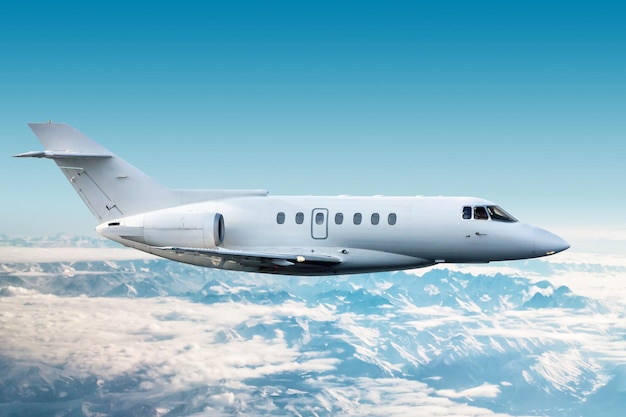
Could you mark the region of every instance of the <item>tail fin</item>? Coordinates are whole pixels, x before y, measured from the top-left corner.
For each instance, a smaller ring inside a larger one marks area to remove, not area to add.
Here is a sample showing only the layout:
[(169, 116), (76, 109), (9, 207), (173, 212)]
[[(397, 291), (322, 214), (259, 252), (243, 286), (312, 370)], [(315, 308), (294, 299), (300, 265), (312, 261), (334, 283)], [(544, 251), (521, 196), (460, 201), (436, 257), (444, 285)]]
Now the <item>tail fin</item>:
[(33, 157), (53, 159), (100, 223), (126, 216), (137, 214), (159, 209), (234, 195), (263, 195), (268, 193), (264, 190), (238, 191), (208, 190), (173, 190), (163, 186), (141, 171), (66, 123), (30, 123), (29, 126), (47, 150), (22, 153), (15, 157)]
[(62, 123), (50, 123), (30, 123), (29, 126), (46, 149), (42, 152), (30, 152), (15, 156), (20, 157), (36, 157), (53, 159), (95, 216), (102, 222), (128, 215), (135, 214), (154, 209), (155, 200), (166, 197), (169, 193), (167, 189), (139, 170), (69, 125)]

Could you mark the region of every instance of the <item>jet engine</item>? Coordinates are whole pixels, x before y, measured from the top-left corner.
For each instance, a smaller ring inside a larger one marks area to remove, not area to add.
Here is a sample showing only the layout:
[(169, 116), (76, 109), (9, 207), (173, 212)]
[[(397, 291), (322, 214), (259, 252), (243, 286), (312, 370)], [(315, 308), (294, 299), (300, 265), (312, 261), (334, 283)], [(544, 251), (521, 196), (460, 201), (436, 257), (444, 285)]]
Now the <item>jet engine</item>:
[(162, 210), (144, 214), (131, 216), (100, 225), (97, 229), (103, 236), (116, 240), (121, 239), (158, 247), (171, 246), (194, 248), (214, 248), (221, 245), (224, 241), (225, 233), (224, 219), (221, 213), (207, 212), (188, 212)]
[(223, 216), (219, 213), (193, 212), (184, 213), (176, 212), (155, 212), (144, 215), (144, 240), (146, 244), (153, 246), (177, 246), (201, 248), (213, 248), (222, 244), (224, 240), (225, 232)]

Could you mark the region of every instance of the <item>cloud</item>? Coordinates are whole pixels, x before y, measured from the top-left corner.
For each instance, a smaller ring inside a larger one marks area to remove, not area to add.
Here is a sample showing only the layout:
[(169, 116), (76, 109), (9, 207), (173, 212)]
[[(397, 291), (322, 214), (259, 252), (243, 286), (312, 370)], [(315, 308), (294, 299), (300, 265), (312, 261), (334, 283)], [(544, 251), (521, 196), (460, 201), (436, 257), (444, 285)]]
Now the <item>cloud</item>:
[[(524, 261), (497, 262), (489, 264), (441, 264), (428, 268), (415, 269), (406, 272), (421, 278), (432, 270), (444, 270), (477, 276), (495, 276), (499, 274), (514, 278), (523, 278), (535, 281), (548, 281), (556, 287), (566, 286), (579, 295), (599, 300), (612, 305), (626, 305), (626, 295), (624, 291), (624, 277), (626, 273), (626, 245), (624, 251), (619, 253), (606, 253), (578, 252), (570, 250), (548, 257)], [(535, 288), (534, 292), (546, 292)]]
[(477, 398), (496, 398), (500, 394), (500, 390), (498, 385), (489, 384), (485, 382), (481, 385), (477, 387), (469, 388), (461, 391), (457, 391), (448, 389), (441, 390), (437, 390), (436, 393), (441, 396), (458, 399), (459, 398), (466, 398), (470, 399)]
[[(27, 291), (14, 291), (12, 297), (0, 297), (0, 355), (21, 363), (42, 363), (62, 370), (74, 378), (96, 377), (105, 385), (120, 378), (135, 375), (138, 379), (133, 398), (155, 397), (189, 391), (201, 387), (220, 387), (218, 392), (208, 390), (203, 401), (211, 406), (204, 411), (217, 415), (227, 410), (245, 411), (251, 407), (250, 398), (257, 388), (246, 385), (246, 381), (285, 374), (314, 376), (305, 382), (319, 394), (302, 394), (292, 386), (276, 387), (276, 395), (287, 398), (284, 410), (311, 410), (319, 414), (324, 407), (330, 413), (342, 412), (350, 414), (394, 416), (413, 414), (474, 416), (495, 414), (486, 409), (453, 402), (454, 394), (439, 395), (425, 383), (398, 378), (346, 378), (334, 373), (341, 360), (322, 350), (302, 352), (298, 345), (290, 345), (283, 331), (269, 331), (265, 335), (241, 336), (236, 330), (260, 325), (270, 329), (272, 324), (287, 317), (297, 317), (301, 320), (335, 321), (337, 325), (345, 327), (357, 345), (356, 358), (376, 362), (377, 339), (384, 336), (362, 322), (368, 318), (350, 313), (332, 314), (326, 306), (308, 307), (301, 303), (291, 301), (278, 306), (226, 303), (210, 305), (197, 304), (174, 298), (135, 299), (60, 297)], [(254, 410), (273, 409), (271, 395), (262, 403), (256, 393)], [(475, 396), (487, 396), (491, 387), (483, 386), (468, 392)], [(379, 366), (390, 369), (398, 366), (380, 362)], [(443, 308), (435, 309), (440, 316), (451, 310)]]
[[(271, 307), (230, 303), (213, 305), (192, 304), (183, 300), (172, 298), (158, 299), (68, 298), (18, 291), (11, 297), (0, 298), (0, 343), (2, 354), (23, 361), (43, 361), (53, 366), (63, 366), (78, 377), (93, 375), (110, 380), (118, 376), (146, 369), (155, 386), (179, 389), (202, 383), (210, 383), (223, 379), (239, 380), (288, 371), (331, 371), (336, 361), (331, 358), (301, 356), (295, 347), (289, 347), (281, 335), (270, 338), (255, 336), (249, 339), (236, 339), (219, 341), (223, 333), (242, 323), (272, 322), (278, 314), (319, 316), (316, 310), (294, 303), (285, 304), (277, 309)], [(167, 317), (178, 317), (174, 321)]]
[(129, 260), (146, 259), (159, 259), (153, 255), (140, 251), (127, 248), (119, 248), (99, 247), (95, 248), (73, 247), (50, 247), (46, 248), (28, 247), (0, 246), (0, 263), (7, 263), (64, 262), (97, 261)]
[(209, 398), (211, 402), (217, 406), (231, 406), (234, 404), (235, 400), (235, 394), (231, 392), (226, 393), (211, 395)]
[[(4, 287), (0, 299), (0, 355), (20, 363), (44, 364), (63, 370), (74, 378), (97, 377), (105, 384), (130, 375), (136, 378), (136, 395), (153, 398), (198, 389), (200, 400), (211, 405), (204, 413), (214, 415), (263, 410), (275, 411), (280, 400), (280, 410), (312, 414), (411, 415), (496, 415), (479, 406), (508, 393), (504, 387), (517, 384), (522, 376), (558, 391), (592, 392), (607, 383), (607, 366), (626, 364), (626, 341), (620, 339), (626, 330), (625, 305), (613, 302), (607, 310), (553, 308), (488, 312), (434, 305), (419, 307), (399, 296), (392, 314), (383, 309), (374, 315), (340, 312), (330, 303), (319, 305), (291, 300), (278, 305), (261, 305), (231, 302), (207, 305), (174, 298), (135, 299), (59, 297), (13, 287)], [(623, 273), (619, 265), (604, 270), (600, 280), (594, 265), (540, 260), (523, 268), (508, 264), (494, 266), (493, 271), (505, 269), (514, 275), (546, 280), (579, 289), (581, 294), (603, 294), (624, 299)], [(434, 373), (429, 380), (411, 381), (406, 369), (425, 367), (432, 363), (453, 363), (458, 359), (511, 352), (523, 352), (524, 369), (496, 380), (484, 378), (447, 389), (450, 385), (449, 375)], [(347, 365), (366, 369), (370, 366), (389, 378), (348, 378), (341, 372)], [(537, 283), (527, 296), (537, 293), (552, 296), (558, 292)], [(328, 335), (318, 328), (332, 322)], [(285, 375), (295, 376), (293, 380), (283, 380)], [(591, 385), (579, 388), (586, 380)]]
[[(488, 409), (451, 401), (450, 398), (457, 398), (468, 397), (463, 395), (456, 397), (454, 391), (444, 390), (444, 395), (421, 382), (398, 379), (389, 379), (379, 378), (375, 379), (361, 378), (354, 381), (360, 392), (368, 393), (361, 402), (356, 414), (365, 415), (390, 417), (395, 416), (420, 415), (437, 416), (504, 416), (508, 414), (498, 414)], [(498, 387), (487, 384), (466, 391), (472, 391), (484, 397), (490, 398)]]

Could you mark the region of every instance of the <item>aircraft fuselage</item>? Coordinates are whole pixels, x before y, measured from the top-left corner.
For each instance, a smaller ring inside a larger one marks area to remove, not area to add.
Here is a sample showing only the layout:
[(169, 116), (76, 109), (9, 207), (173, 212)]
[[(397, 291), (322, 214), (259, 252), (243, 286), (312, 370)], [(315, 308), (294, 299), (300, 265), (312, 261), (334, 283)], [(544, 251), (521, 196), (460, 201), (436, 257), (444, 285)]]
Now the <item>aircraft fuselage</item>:
[[(476, 216), (477, 207), (495, 207), (493, 202), (473, 197), (309, 197), (262, 197), (254, 196), (220, 200), (160, 210), (151, 214), (151, 225), (158, 224), (159, 218), (168, 219), (167, 224), (152, 229), (148, 242), (140, 237), (145, 215), (134, 216), (129, 223), (137, 228), (130, 237), (124, 229), (125, 219), (103, 223), (96, 229), (104, 236), (128, 246), (170, 259), (191, 264), (225, 269), (301, 275), (320, 275), (354, 273), (417, 268), (440, 263), (481, 263), (546, 256), (566, 249), (569, 245), (559, 237), (547, 231), (513, 220), (498, 220)], [(246, 263), (224, 261), (219, 252), (220, 247), (247, 252), (271, 254), (290, 254), (306, 258), (316, 255), (338, 258), (339, 262), (335, 265), (295, 262), (291, 265), (271, 263), (256, 263), (252, 258)], [(193, 223), (187, 219), (193, 216), (207, 216), (209, 224), (216, 212), (222, 216), (222, 240), (216, 243), (212, 238), (204, 238), (213, 231), (206, 228), (207, 221)], [(172, 250), (172, 246), (190, 248), (213, 248), (215, 252), (208, 253)], [(471, 218), (463, 218), (464, 208), (471, 211)]]

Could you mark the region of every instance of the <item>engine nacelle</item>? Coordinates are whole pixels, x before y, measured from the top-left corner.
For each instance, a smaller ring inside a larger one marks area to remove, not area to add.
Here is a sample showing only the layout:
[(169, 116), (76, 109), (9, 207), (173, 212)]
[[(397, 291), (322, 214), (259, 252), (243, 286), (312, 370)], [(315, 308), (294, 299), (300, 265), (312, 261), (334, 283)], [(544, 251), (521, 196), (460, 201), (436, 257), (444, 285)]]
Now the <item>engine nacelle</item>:
[(122, 239), (158, 247), (171, 246), (201, 248), (215, 248), (223, 243), (225, 235), (224, 219), (221, 213), (207, 212), (189, 212), (161, 210), (145, 214), (132, 216), (100, 225), (97, 229), (103, 236), (116, 240)]
[(144, 240), (146, 244), (153, 246), (177, 246), (203, 248), (213, 248), (222, 244), (224, 240), (225, 232), (223, 216), (219, 213), (186, 212), (155, 212), (144, 215)]

